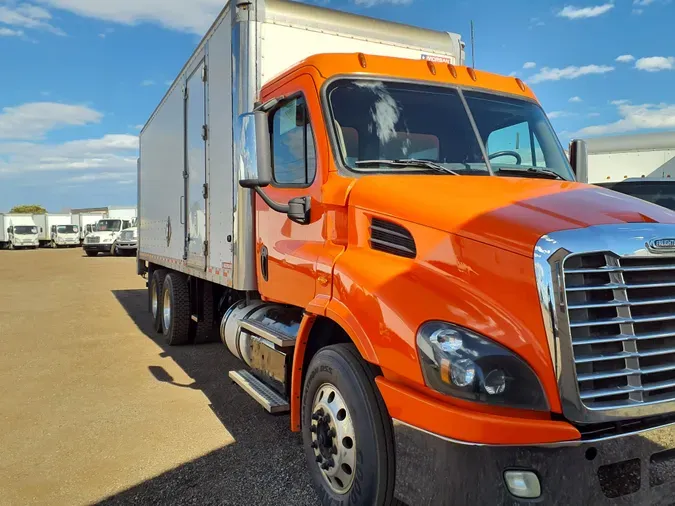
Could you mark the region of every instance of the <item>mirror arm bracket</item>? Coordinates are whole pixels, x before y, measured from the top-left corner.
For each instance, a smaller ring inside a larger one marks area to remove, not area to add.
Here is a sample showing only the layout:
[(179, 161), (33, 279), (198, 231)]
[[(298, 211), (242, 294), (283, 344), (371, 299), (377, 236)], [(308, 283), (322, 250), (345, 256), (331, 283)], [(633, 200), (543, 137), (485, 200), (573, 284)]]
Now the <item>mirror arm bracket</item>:
[(266, 194), (259, 186), (257, 186), (254, 188), (256, 192), (270, 208), (277, 212), (282, 213), (288, 213), (291, 206), (278, 203), (274, 201), (268, 196)]

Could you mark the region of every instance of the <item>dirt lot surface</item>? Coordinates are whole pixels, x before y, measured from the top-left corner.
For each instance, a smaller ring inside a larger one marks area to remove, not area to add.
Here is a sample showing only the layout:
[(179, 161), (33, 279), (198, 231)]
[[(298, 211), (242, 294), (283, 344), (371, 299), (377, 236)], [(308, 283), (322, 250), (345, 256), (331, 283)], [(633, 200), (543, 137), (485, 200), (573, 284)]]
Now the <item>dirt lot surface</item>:
[(311, 505), (317, 502), (307, 476), (299, 434), (290, 433), (288, 416), (272, 417), (227, 378), (227, 371), (241, 367), (220, 343), (169, 349), (152, 330), (144, 280), (135, 274), (135, 258), (85, 257), (80, 249), (65, 250), (0, 251), (0, 384), (3, 390), (0, 405), (0, 505), (81, 505), (102, 502), (109, 504), (192, 504)]

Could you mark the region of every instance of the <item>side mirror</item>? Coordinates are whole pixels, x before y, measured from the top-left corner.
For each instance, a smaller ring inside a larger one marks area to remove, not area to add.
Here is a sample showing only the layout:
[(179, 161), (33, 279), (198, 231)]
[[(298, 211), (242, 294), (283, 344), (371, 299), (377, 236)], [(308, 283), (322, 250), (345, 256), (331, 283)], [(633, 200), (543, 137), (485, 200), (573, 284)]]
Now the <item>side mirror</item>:
[(578, 182), (588, 183), (588, 159), (586, 142), (583, 140), (575, 139), (570, 142), (569, 149), (570, 163), (573, 171)]
[(254, 111), (256, 112), (239, 115), (239, 122), (238, 137), (240, 146), (239, 161), (239, 184), (245, 188), (259, 188), (268, 186), (272, 179), (272, 174), (269, 129), (267, 114), (263, 111)]

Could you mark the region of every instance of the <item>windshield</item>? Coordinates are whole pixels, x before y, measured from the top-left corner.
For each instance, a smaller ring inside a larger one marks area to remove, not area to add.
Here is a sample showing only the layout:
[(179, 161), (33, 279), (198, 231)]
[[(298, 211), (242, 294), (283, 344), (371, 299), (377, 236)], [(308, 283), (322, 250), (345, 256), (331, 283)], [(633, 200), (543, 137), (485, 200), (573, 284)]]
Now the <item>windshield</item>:
[(13, 231), (14, 229), (14, 234), (18, 235), (22, 235), (37, 234), (38, 232), (37, 227), (33, 226), (14, 226)]
[(410, 172), (429, 171), (430, 167), (390, 162), (394, 161), (423, 160), (434, 162), (460, 175), (486, 175), (490, 172), (483, 151), (484, 147), (495, 174), (513, 176), (520, 170), (525, 175), (529, 175), (527, 170), (550, 171), (565, 179), (574, 179), (563, 151), (543, 111), (536, 103), (525, 100), (486, 93), (467, 91), (462, 92), (480, 133), (480, 140), (473, 127), (460, 93), (457, 89), (430, 85), (368, 80), (338, 80), (328, 89), (328, 98), (338, 145), (344, 164), (352, 170), (363, 172)]
[(100, 220), (96, 225), (96, 231), (100, 232), (119, 231), (121, 230), (122, 223), (121, 220)]
[(62, 234), (70, 234), (77, 233), (79, 230), (77, 226), (73, 225), (62, 225), (57, 227), (57, 233)]
[(661, 206), (671, 210), (675, 210), (675, 181), (622, 181), (611, 183), (602, 183), (597, 186), (599, 186), (644, 200)]

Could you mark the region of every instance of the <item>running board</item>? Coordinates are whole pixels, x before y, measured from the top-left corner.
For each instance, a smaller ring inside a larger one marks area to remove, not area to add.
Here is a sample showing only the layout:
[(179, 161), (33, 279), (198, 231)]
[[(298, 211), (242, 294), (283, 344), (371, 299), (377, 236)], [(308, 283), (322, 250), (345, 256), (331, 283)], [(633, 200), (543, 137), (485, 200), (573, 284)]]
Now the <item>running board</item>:
[(270, 413), (275, 414), (288, 412), (290, 410), (287, 400), (282, 397), (271, 389), (247, 370), (241, 370), (237, 371), (229, 371), (229, 377), (246, 392)]

